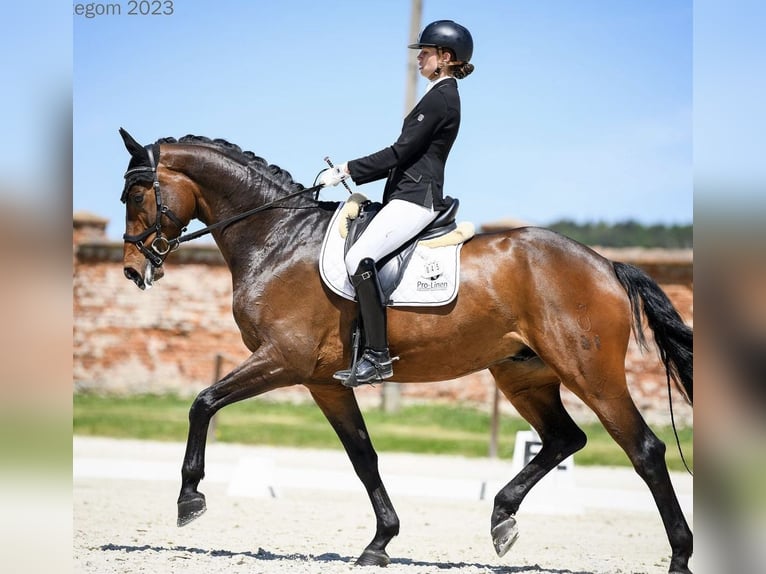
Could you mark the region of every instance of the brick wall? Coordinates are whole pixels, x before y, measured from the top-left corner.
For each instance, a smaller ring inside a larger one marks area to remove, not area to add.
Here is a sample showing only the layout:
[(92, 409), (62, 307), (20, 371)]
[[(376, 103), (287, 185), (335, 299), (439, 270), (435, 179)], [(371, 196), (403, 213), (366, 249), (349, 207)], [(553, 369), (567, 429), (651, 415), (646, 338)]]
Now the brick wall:
[[(191, 395), (213, 382), (217, 354), (224, 374), (248, 356), (231, 313), (231, 278), (216, 247), (208, 244), (186, 244), (166, 261), (167, 278), (152, 289), (142, 292), (124, 277), (122, 267), (122, 243), (109, 242), (104, 235), (106, 220), (89, 214), (76, 214), (74, 220), (73, 247), (74, 363), (73, 374), (75, 389), (119, 393), (172, 391)], [(600, 250), (607, 257), (640, 265), (658, 281), (690, 325), (693, 317), (692, 252), (671, 252), (659, 250)], [(642, 354), (632, 340), (626, 362), (629, 383), (637, 406), (651, 419), (667, 422), (667, 396), (665, 374), (654, 351)], [(490, 374), (485, 371), (461, 379), (432, 384), (402, 384), (401, 393), (404, 400), (455, 400), (490, 406), (495, 393)], [(270, 397), (300, 400), (309, 396), (305, 388), (297, 388), (270, 392)], [(577, 418), (587, 418), (588, 412), (575, 397), (565, 393), (565, 402)], [(682, 423), (691, 421), (691, 409), (675, 396), (676, 416)], [(357, 393), (362, 401), (379, 401), (379, 388), (364, 388)], [(501, 400), (502, 408), (509, 409), (507, 401)]]

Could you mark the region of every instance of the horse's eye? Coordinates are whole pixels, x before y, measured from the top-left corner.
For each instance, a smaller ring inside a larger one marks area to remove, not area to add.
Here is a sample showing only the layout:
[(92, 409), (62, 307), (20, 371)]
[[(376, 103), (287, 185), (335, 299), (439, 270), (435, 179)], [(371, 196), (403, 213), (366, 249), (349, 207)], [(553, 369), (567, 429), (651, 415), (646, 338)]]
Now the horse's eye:
[(133, 196), (133, 202), (139, 205), (143, 203), (144, 198), (144, 194), (137, 194)]

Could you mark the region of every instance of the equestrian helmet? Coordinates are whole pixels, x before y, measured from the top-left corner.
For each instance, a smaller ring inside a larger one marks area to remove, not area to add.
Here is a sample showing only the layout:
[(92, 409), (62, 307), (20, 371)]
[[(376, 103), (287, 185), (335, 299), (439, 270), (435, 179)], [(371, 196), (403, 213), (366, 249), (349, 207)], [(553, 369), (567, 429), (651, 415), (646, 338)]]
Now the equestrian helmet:
[(473, 41), (470, 32), (464, 27), (451, 20), (440, 20), (431, 23), (424, 28), (419, 37), (417, 42), (409, 45), (408, 48), (417, 49), (424, 47), (433, 47), (450, 49), (454, 54), (457, 61), (469, 62), (472, 56), (473, 48)]

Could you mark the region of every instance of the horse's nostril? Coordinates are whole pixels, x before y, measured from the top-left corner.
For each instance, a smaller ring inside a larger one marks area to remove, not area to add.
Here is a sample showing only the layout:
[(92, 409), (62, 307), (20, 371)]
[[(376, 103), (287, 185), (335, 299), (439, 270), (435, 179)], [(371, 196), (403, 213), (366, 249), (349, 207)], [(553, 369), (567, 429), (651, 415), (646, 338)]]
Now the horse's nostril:
[(135, 283), (139, 288), (144, 289), (144, 282), (139, 272), (131, 267), (124, 267), (124, 273), (127, 278)]

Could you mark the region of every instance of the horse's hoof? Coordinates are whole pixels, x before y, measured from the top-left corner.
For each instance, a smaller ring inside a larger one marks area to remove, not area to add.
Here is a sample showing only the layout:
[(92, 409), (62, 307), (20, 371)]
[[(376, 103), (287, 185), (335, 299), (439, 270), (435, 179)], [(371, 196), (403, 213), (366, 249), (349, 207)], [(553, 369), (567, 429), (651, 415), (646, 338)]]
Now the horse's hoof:
[(496, 552), (499, 557), (504, 556), (516, 541), (519, 535), (517, 523), (515, 517), (511, 516), (499, 523), (491, 529), (491, 535)]
[(178, 504), (178, 511), (177, 526), (180, 527), (184, 526), (203, 514), (206, 510), (205, 496), (201, 493), (198, 492), (187, 498), (179, 499)]
[(360, 556), (355, 563), (356, 566), (374, 566), (385, 567), (390, 563), (390, 559), (385, 551), (365, 550)]

